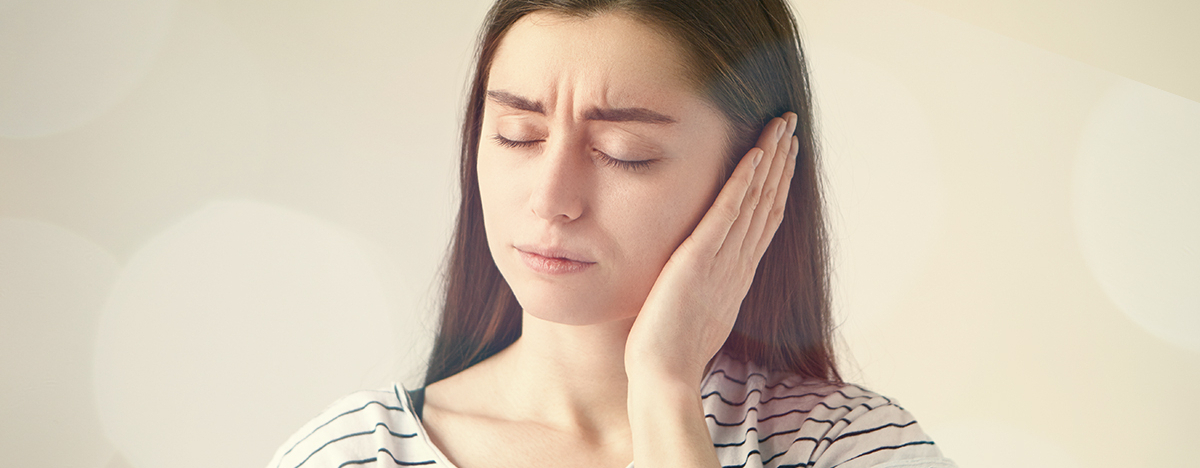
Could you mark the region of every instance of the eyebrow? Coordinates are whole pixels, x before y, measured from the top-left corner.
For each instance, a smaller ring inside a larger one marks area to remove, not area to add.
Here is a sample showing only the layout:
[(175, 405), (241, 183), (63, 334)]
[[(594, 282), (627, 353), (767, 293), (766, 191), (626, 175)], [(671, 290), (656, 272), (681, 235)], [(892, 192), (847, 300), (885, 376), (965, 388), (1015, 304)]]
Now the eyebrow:
[[(638, 122), (656, 124), (672, 124), (678, 122), (674, 118), (645, 108), (636, 107), (632, 108), (616, 108), (608, 109), (592, 108), (583, 113), (586, 120), (615, 122)], [(487, 95), (493, 101), (501, 105), (514, 109), (538, 113), (545, 115), (544, 106), (539, 102), (514, 94), (504, 91), (488, 91)]]
[(490, 99), (497, 103), (514, 109), (538, 113), (545, 115), (544, 109), (541, 103), (510, 93), (503, 91), (493, 91), (489, 90), (487, 94)]

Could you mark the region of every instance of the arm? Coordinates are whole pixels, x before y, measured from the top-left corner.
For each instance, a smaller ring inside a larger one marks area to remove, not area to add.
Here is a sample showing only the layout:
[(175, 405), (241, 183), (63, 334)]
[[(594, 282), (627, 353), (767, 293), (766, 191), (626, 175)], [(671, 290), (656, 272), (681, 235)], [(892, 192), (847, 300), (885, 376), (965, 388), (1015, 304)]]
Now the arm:
[(716, 468), (721, 466), (707, 428), (699, 392), (695, 385), (656, 376), (638, 379), (630, 378), (628, 394), (628, 407), (633, 443), (635, 467), (695, 467)]
[(720, 467), (706, 424), (698, 389), (707, 363), (717, 353), (731, 331), (758, 264), (781, 220), (798, 148), (794, 133), (797, 117), (790, 113), (786, 119), (774, 119), (767, 125), (757, 145), (740, 162), (710, 208), (691, 235), (675, 251), (659, 275), (630, 332), (625, 351), (625, 366), (629, 381), (628, 408), (633, 440), (635, 467)]

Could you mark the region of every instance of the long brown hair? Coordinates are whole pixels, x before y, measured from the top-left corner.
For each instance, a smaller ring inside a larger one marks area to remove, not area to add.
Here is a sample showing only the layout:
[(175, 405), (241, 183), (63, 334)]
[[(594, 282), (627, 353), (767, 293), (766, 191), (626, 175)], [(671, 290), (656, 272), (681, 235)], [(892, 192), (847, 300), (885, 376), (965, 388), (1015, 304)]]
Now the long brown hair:
[(446, 272), (442, 315), (425, 376), (426, 385), (449, 377), (499, 352), (520, 337), (522, 309), (491, 257), (485, 233), (476, 167), (486, 89), (492, 59), (507, 30), (522, 17), (538, 10), (585, 18), (607, 12), (624, 12), (673, 38), (687, 54), (688, 77), (699, 94), (722, 111), (731, 129), (726, 178), (741, 155), (750, 150), (768, 120), (790, 110), (798, 114), (799, 155), (782, 223), (760, 263), (733, 329), (721, 350), (738, 360), (753, 362), (768, 369), (790, 371), (806, 377), (840, 381), (833, 352), (829, 297), (827, 235), (822, 213), (822, 201), (808, 77), (795, 20), (784, 0), (500, 0), (490, 9), (480, 36), (461, 137), (461, 201)]

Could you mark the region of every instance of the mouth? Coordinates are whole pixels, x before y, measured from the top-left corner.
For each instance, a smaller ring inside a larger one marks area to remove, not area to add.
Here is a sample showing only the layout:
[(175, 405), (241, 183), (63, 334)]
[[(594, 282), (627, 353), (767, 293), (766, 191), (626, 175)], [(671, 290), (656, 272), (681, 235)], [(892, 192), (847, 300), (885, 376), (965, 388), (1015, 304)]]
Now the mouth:
[(526, 266), (538, 273), (556, 275), (581, 272), (596, 264), (596, 262), (580, 260), (581, 256), (568, 251), (527, 246), (515, 247)]

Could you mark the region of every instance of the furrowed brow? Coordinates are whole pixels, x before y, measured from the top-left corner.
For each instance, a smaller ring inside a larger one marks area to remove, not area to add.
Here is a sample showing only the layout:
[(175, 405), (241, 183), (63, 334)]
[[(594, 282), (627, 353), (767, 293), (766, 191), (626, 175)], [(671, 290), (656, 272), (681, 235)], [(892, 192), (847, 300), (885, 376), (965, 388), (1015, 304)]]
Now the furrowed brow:
[(504, 91), (488, 91), (487, 94), (491, 100), (499, 104), (510, 108), (542, 114), (545, 114), (544, 109), (541, 103)]
[[(656, 124), (672, 124), (677, 122), (675, 118), (644, 108), (620, 108), (606, 109), (594, 108), (587, 111), (584, 116), (585, 120), (616, 122), (636, 122)], [(495, 103), (514, 109), (537, 113), (545, 115), (545, 111), (542, 103), (505, 91), (493, 90), (487, 92), (487, 96)]]

